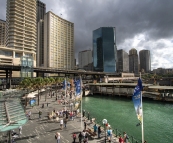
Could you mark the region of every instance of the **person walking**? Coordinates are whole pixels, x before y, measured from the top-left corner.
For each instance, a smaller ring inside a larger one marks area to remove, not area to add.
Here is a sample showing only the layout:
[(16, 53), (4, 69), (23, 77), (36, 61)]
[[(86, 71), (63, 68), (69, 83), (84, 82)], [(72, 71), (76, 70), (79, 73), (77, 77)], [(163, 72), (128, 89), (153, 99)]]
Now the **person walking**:
[(122, 137), (121, 138), (121, 134), (119, 138), (119, 143), (124, 143), (124, 141)]
[(99, 126), (98, 129), (98, 138), (100, 138), (101, 130), (101, 126)]
[(86, 121), (84, 121), (84, 130), (86, 130), (86, 125), (87, 127)]
[(90, 115), (88, 111), (88, 115), (87, 116), (89, 121)]
[(83, 110), (83, 118), (85, 115), (85, 110)]
[(42, 113), (39, 109), (39, 120), (41, 117)]
[(79, 143), (82, 143), (82, 132), (80, 132), (78, 136), (79, 140)]
[(67, 118), (64, 118), (64, 126), (66, 129), (67, 119)]
[(94, 129), (95, 134), (97, 131), (97, 125), (95, 124), (93, 127)]
[(29, 110), (28, 115), (29, 121), (31, 118), (31, 110), (30, 112)]
[(19, 126), (19, 135), (23, 134), (22, 133), (22, 126)]
[(61, 131), (63, 128), (63, 118), (62, 120), (61, 118), (60, 123)]
[(128, 143), (128, 138), (129, 140), (128, 134), (127, 136), (126, 132), (124, 132), (124, 142), (127, 143)]
[(74, 133), (72, 137), (73, 137), (73, 143), (77, 143), (75, 142), (76, 138), (76, 134)]
[(60, 133), (58, 132), (57, 131), (56, 136), (57, 143), (60, 143)]

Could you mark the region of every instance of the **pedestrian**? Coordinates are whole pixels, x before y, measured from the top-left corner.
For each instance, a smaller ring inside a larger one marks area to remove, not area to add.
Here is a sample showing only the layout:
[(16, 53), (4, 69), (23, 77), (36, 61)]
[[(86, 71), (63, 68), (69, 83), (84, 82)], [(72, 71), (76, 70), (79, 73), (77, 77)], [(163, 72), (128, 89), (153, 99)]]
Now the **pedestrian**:
[(79, 143), (83, 142), (82, 141), (82, 132), (80, 132), (78, 136), (79, 140)]
[(30, 112), (29, 110), (28, 115), (29, 121), (31, 118), (31, 110)]
[(85, 115), (85, 110), (83, 110), (83, 118)]
[(19, 135), (23, 134), (22, 133), (22, 126), (19, 126)]
[(93, 127), (94, 129), (94, 133), (98, 132), (97, 131), (97, 126), (96, 123)]
[(88, 143), (88, 136), (86, 134), (84, 138), (84, 143)]
[(62, 120), (61, 118), (60, 123), (61, 131), (63, 128), (63, 118)]
[(101, 126), (99, 126), (98, 129), (98, 138), (100, 138), (101, 130)]
[(128, 138), (129, 140), (128, 134), (127, 136), (126, 132), (124, 132), (124, 142), (127, 143), (128, 143)]
[(86, 133), (86, 131), (84, 129), (82, 132), (82, 137), (84, 140)]
[(88, 121), (90, 116), (89, 112), (88, 111)]
[(49, 104), (47, 101), (47, 106), (48, 108), (48, 104)]
[(86, 130), (86, 125), (87, 127), (86, 121), (84, 121), (84, 130)]
[(60, 143), (60, 133), (58, 131), (55, 136), (57, 141), (57, 143)]
[(42, 105), (42, 108), (44, 108), (44, 102)]
[(119, 138), (119, 143), (124, 143), (124, 141), (122, 137), (121, 138), (121, 134)]
[(39, 118), (41, 118), (42, 113), (39, 109)]
[(64, 118), (64, 126), (66, 129), (67, 119), (67, 118)]
[(76, 134), (74, 132), (72, 138), (73, 136), (73, 143), (75, 143), (76, 138)]

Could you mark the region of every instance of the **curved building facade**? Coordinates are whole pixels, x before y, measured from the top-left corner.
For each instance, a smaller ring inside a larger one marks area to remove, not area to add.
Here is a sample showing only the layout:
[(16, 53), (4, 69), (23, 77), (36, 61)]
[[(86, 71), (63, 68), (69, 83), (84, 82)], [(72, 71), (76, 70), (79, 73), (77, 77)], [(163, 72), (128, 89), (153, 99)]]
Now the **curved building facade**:
[(134, 48), (132, 48), (129, 52), (129, 72), (132, 73), (138, 74), (139, 70), (138, 68), (139, 64), (138, 65), (139, 61), (138, 63), (138, 57), (137, 50)]
[(7, 4), (6, 23), (7, 34), (6, 37), (6, 46), (10, 48), (16, 49), (17, 50), (21, 52), (16, 52), (14, 49), (15, 55), (14, 53), (15, 58), (17, 58), (23, 56), (31, 56), (34, 60), (36, 62), (36, 17), (36, 0), (7, 0)]

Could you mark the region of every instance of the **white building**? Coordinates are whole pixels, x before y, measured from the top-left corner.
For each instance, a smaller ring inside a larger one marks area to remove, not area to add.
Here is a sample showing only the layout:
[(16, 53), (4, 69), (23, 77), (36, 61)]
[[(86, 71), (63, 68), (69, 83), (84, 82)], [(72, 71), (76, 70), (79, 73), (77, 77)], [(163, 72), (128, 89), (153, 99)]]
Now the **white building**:
[(86, 50), (84, 51), (79, 52), (78, 57), (78, 63), (79, 67), (77, 68), (81, 69), (85, 69), (83, 68), (91, 64), (92, 62), (92, 51), (90, 50)]
[(74, 69), (74, 24), (60, 17), (49, 11), (49, 12), (46, 13), (44, 17), (44, 58), (46, 59), (44, 62), (44, 67), (49, 67), (61, 69)]

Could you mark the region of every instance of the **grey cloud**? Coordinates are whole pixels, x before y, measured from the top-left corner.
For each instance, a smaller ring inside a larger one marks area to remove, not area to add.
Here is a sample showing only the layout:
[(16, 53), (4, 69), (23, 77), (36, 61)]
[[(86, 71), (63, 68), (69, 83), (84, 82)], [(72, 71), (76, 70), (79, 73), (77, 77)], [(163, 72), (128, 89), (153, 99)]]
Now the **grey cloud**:
[[(152, 47), (148, 47), (144, 42), (154, 41), (154, 40), (171, 38), (173, 35), (173, 25), (172, 27), (173, 19), (172, 15), (173, 11), (173, 0), (105, 0), (45, 0), (40, 0), (45, 3), (46, 3), (46, 7), (47, 11), (52, 11), (58, 15), (61, 13), (64, 15), (67, 15), (67, 20), (73, 22), (75, 26), (75, 52), (76, 58), (79, 51), (85, 50), (92, 46), (92, 31), (100, 27), (104, 27), (111, 26), (116, 27), (116, 33), (117, 45), (118, 49), (123, 48), (128, 52), (131, 44), (127, 42), (126, 45), (121, 45), (128, 39), (132, 39), (136, 35), (140, 33), (145, 33), (146, 37), (145, 41), (140, 41), (139, 46), (143, 45), (143, 46), (152, 50)], [(1, 3), (0, 8), (0, 18), (5, 17), (5, 0), (0, 0)], [(155, 49), (164, 47), (163, 43), (158, 43), (158, 45)]]

